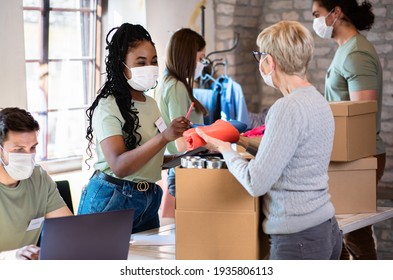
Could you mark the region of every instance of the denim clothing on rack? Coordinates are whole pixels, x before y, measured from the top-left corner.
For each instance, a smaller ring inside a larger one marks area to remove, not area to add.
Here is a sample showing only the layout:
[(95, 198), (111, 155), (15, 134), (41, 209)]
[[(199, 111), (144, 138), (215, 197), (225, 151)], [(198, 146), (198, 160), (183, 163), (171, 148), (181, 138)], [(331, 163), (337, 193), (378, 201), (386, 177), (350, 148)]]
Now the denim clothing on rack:
[(241, 85), (236, 82), (231, 78), (224, 76), (222, 76), (211, 85), (211, 89), (200, 89), (198, 88), (193, 90), (194, 95), (209, 112), (209, 115), (204, 118), (204, 124), (209, 125), (215, 122), (216, 120), (221, 119), (229, 121), (232, 120), (237, 120), (247, 125), (247, 128), (251, 128), (251, 124), (247, 107)]
[(168, 169), (168, 178), (167, 176), (168, 190), (169, 194), (175, 197), (176, 191), (175, 174), (175, 168), (172, 168)]
[(220, 119), (220, 98), (221, 100), (220, 94), (221, 94), (219, 90), (206, 89), (200, 88), (194, 88), (193, 90), (193, 94), (198, 101), (208, 110), (209, 114), (209, 115), (204, 117), (204, 123), (205, 125), (209, 125), (213, 123), (218, 119)]
[[(153, 183), (137, 183), (112, 177), (108, 177), (109, 175), (99, 176), (102, 174), (96, 171), (85, 188), (83, 189), (79, 206), (78, 214), (86, 214), (133, 208), (135, 211), (133, 227), (133, 233), (160, 227), (160, 223), (158, 214), (158, 210), (160, 206), (163, 192), (160, 186)], [(106, 180), (105, 177), (110, 178), (110, 181)], [(118, 183), (114, 183), (116, 180)]]
[(249, 116), (247, 107), (241, 85), (233, 80), (232, 78), (223, 76), (218, 79), (219, 84), (220, 82), (221, 102), (221, 119), (228, 120), (236, 120), (246, 124), (248, 128), (251, 128)]

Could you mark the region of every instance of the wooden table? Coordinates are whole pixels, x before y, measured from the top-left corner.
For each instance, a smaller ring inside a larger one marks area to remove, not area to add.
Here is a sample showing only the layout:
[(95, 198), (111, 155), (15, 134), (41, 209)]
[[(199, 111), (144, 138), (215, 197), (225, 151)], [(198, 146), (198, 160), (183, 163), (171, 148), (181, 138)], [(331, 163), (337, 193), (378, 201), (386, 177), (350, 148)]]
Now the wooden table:
[[(337, 220), (340, 228), (344, 234), (366, 226), (375, 224), (379, 222), (393, 218), (393, 208), (389, 207), (378, 207), (377, 212), (373, 213), (354, 214), (340, 215), (336, 215)], [(130, 245), (128, 259), (143, 260), (161, 259), (168, 260), (175, 260), (175, 244), (159, 245), (152, 244), (150, 245), (138, 245), (136, 241), (135, 243)], [(159, 240), (161, 236), (166, 238), (171, 235), (174, 241), (175, 230), (175, 225), (171, 224), (155, 229), (136, 234), (132, 236), (152, 235), (156, 236)]]

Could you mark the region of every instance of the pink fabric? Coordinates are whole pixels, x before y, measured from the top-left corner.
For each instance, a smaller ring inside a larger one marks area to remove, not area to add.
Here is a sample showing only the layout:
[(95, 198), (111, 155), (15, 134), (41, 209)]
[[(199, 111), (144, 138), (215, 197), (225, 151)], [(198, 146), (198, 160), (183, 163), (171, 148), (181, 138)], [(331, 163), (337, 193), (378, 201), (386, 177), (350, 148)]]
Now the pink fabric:
[(242, 134), (244, 136), (251, 138), (251, 137), (262, 136), (264, 135), (265, 127), (265, 125), (260, 125), (262, 126), (257, 127)]
[[(210, 136), (224, 141), (234, 143), (239, 140), (240, 135), (237, 129), (232, 125), (228, 122), (223, 120), (218, 120), (209, 126), (200, 126), (199, 129), (200, 129)], [(183, 137), (184, 137), (187, 144), (187, 150), (192, 150), (202, 146), (206, 145), (206, 142), (199, 136), (195, 130), (195, 128), (191, 128), (183, 133)]]

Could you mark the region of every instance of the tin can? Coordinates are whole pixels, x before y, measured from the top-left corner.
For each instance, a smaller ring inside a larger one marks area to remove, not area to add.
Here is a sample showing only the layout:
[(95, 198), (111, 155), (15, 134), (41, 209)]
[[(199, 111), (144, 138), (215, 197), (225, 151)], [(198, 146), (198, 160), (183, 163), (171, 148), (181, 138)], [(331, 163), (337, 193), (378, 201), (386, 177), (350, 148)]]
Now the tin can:
[(181, 160), (181, 167), (186, 168), (188, 168), (188, 161), (191, 160), (192, 157), (190, 156), (184, 156), (186, 157), (182, 157)]
[(185, 157), (181, 164), (182, 164), (182, 167), (187, 168), (195, 168), (200, 169), (205, 168), (205, 159), (198, 156), (188, 156), (186, 157)]
[(208, 157), (206, 160), (206, 168), (209, 169), (221, 169), (223, 166), (224, 161), (219, 157)]

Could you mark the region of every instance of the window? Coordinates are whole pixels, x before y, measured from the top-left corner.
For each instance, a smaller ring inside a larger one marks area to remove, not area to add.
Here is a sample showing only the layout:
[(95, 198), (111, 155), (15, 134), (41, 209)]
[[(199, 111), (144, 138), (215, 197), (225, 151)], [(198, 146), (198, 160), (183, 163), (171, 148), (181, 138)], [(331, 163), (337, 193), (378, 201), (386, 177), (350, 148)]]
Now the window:
[(91, 102), (95, 92), (95, 78), (97, 66), (96, 59), (96, 52), (97, 0), (23, 0), (25, 41), (28, 109), (39, 122), (41, 128), (38, 137), (39, 143), (36, 160), (54, 160), (68, 158), (82, 157), (86, 147), (85, 137), (86, 125), (85, 111)]

